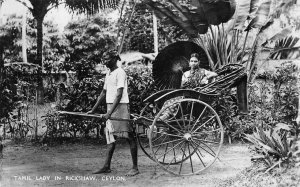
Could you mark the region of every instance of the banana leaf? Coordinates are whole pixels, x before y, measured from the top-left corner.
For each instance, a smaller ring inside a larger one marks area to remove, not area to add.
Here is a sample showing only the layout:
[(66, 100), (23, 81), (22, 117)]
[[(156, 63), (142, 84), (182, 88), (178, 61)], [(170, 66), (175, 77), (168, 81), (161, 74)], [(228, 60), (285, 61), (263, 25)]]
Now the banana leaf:
[(182, 30), (188, 35), (193, 38), (197, 37), (198, 34), (203, 34), (207, 32), (209, 25), (218, 25), (226, 22), (234, 15), (236, 5), (235, 0), (192, 0), (188, 3), (184, 3), (180, 1), (174, 0), (159, 1), (151, 0), (143, 0), (152, 9), (153, 9), (155, 14), (163, 21), (179, 27)]
[(259, 6), (257, 12), (255, 13), (255, 17), (251, 21), (245, 30), (246, 31), (248, 31), (252, 29), (253, 28), (259, 28), (265, 25), (265, 24), (269, 18), (270, 11), (271, 5), (272, 0), (266, 0)]
[(271, 59), (296, 59), (300, 57), (300, 45), (299, 38), (297, 37), (289, 36), (282, 40), (277, 41), (273, 50), (274, 50), (269, 57)]

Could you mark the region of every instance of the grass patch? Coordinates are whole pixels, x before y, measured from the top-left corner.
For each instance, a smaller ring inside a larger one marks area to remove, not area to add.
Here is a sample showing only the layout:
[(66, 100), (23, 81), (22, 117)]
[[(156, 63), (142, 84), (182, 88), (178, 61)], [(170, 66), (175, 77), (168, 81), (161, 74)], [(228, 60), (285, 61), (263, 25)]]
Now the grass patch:
[(246, 169), (237, 176), (232, 178), (228, 179), (221, 184), (219, 185), (222, 187), (276, 187), (296, 187), (300, 186), (300, 167), (295, 167), (287, 169), (275, 169), (270, 173), (265, 173), (261, 171), (259, 165), (255, 164), (257, 165), (252, 165), (251, 167)]

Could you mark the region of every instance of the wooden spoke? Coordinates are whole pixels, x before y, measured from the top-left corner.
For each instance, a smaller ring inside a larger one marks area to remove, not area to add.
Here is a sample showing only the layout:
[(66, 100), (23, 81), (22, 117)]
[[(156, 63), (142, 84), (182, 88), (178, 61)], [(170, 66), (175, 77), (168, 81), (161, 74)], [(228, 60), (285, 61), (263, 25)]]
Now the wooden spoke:
[(216, 144), (220, 144), (220, 142), (216, 142), (208, 140), (203, 139), (199, 139), (199, 138), (193, 136), (193, 138), (199, 141), (203, 142)]
[[(183, 121), (183, 123), (184, 127), (186, 126), (184, 116), (183, 109), (181, 103), (181, 101), (179, 104), (181, 113), (182, 115), (181, 114)], [(183, 129), (184, 129), (184, 128), (183, 128)]]
[(192, 142), (193, 142), (199, 147), (205, 151), (212, 156), (214, 157), (217, 155), (213, 152), (215, 151), (211, 151), (214, 153), (213, 154), (208, 151), (201, 146), (201, 145), (196, 142), (197, 141), (192, 140)]
[(219, 128), (214, 130), (208, 131), (203, 131), (195, 133), (192, 134), (196, 136), (199, 134), (199, 135), (202, 134), (210, 134), (208, 133), (219, 131), (223, 129)]
[[(154, 154), (156, 154), (157, 153), (161, 146), (159, 146), (155, 152)], [(165, 136), (162, 142), (164, 142), (164, 140), (165, 140), (167, 136)]]
[(204, 113), (207, 107), (206, 105), (205, 107), (201, 113), (198, 117), (196, 121), (190, 131), (194, 131), (193, 130), (198, 122), (199, 122), (200, 119)]
[[(209, 146), (202, 142), (199, 142), (204, 145), (216, 156), (216, 152), (215, 154), (214, 150), (211, 149), (210, 146)], [(208, 152), (209, 151), (205, 150), (202, 146), (202, 149)]]
[(190, 160), (192, 173), (194, 173), (193, 168), (192, 158), (190, 157), (192, 157), (190, 149), (189, 142), (188, 144), (189, 158)]
[(160, 135), (160, 136), (152, 141), (153, 142), (154, 142), (161, 138), (162, 137), (164, 136), (162, 135)]
[(183, 160), (185, 155), (186, 143), (185, 141), (184, 146), (184, 152), (182, 156), (182, 160), (181, 158), (182, 161), (180, 165), (179, 175), (181, 172), (182, 166), (184, 161)]
[(184, 136), (174, 135), (176, 134), (171, 134), (163, 132), (156, 131), (156, 133), (157, 133), (170, 136), (182, 138)]
[[(176, 156), (175, 149), (173, 149), (173, 150), (175, 161), (176, 163)], [(172, 142), (173, 147), (174, 146), (174, 142)]]
[[(168, 145), (169, 144), (168, 142), (165, 149), (165, 153), (167, 151)], [(162, 163), (163, 162), (165, 161), (165, 156), (167, 155), (164, 155)]]
[(167, 144), (171, 143), (182, 140), (183, 138), (179, 139), (178, 139), (166, 142), (156, 145), (152, 146), (155, 147)]
[(216, 117), (215, 115), (213, 116), (208, 120), (202, 124), (193, 131), (191, 132), (194, 133), (206, 124), (210, 121)]
[(173, 117), (174, 117), (175, 120), (178, 125), (181, 129), (183, 129), (181, 125), (176, 117), (176, 115), (172, 112), (171, 112)]
[[(206, 167), (206, 166), (203, 161), (199, 155), (199, 154), (203, 157), (203, 156), (200, 151), (197, 147), (197, 146), (193, 141), (191, 145), (193, 145), (192, 146), (196, 151), (196, 153), (197, 155), (204, 167)], [(195, 144), (195, 146), (194, 148), (193, 144)], [(199, 152), (199, 153), (198, 155), (198, 150)]]
[(166, 124), (174, 130), (176, 130), (178, 133), (183, 135), (183, 132), (182, 132), (173, 126), (166, 122), (162, 121), (165, 125)]
[(190, 127), (192, 119), (194, 107), (194, 102), (193, 100), (191, 109), (190, 113), (190, 117), (188, 126), (188, 130), (190, 130)]
[[(171, 164), (174, 159), (176, 163), (176, 156), (175, 154), (173, 158), (167, 166), (167, 169)], [(184, 144), (182, 144), (180, 147), (181, 150)], [(185, 143), (183, 142), (182, 142), (181, 143)]]
[(160, 158), (168, 153), (173, 149), (177, 147), (178, 147), (178, 145), (182, 142), (180, 142), (178, 143), (170, 149), (167, 151), (161, 156), (156, 159), (159, 160)]

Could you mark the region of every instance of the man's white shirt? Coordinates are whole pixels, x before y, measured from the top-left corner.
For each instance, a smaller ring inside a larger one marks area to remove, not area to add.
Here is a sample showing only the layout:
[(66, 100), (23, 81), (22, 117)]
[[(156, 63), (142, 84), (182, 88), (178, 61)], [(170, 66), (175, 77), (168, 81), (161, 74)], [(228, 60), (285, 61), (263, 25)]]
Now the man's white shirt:
[(120, 67), (111, 72), (110, 69), (107, 73), (105, 79), (104, 88), (106, 91), (106, 103), (113, 103), (116, 97), (118, 88), (123, 88), (123, 92), (122, 97), (120, 101), (120, 103), (129, 103), (128, 90), (127, 76), (125, 71), (121, 68)]

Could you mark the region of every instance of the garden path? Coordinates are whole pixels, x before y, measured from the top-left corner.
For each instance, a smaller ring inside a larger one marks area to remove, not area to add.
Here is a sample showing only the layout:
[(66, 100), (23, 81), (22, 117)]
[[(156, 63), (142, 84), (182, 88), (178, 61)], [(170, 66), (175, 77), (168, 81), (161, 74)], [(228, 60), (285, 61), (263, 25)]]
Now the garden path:
[[(0, 186), (6, 187), (27, 186), (107, 186), (153, 186), (157, 187), (170, 186), (217, 186), (227, 179), (234, 177), (247, 167), (251, 166), (250, 157), (250, 153), (248, 149), (248, 145), (240, 144), (225, 145), (222, 149), (220, 157), (221, 161), (217, 161), (207, 170), (199, 175), (193, 176), (177, 177), (167, 173), (160, 168), (141, 151), (139, 151), (139, 164), (140, 174), (133, 177), (125, 177), (124, 174), (131, 166), (131, 158), (128, 144), (117, 145), (112, 162), (112, 173), (101, 175), (92, 175), (91, 172), (97, 169), (104, 161), (106, 146), (103, 144), (64, 144), (52, 147), (47, 146), (39, 147), (28, 145), (16, 145), (14, 144), (8, 145), (4, 148), (1, 173), (0, 178)], [(95, 177), (96, 180), (72, 180), (70, 179), (76, 179), (76, 176), (83, 176), (87, 179), (87, 177)], [(60, 180), (55, 180), (55, 176), (61, 177)]]

